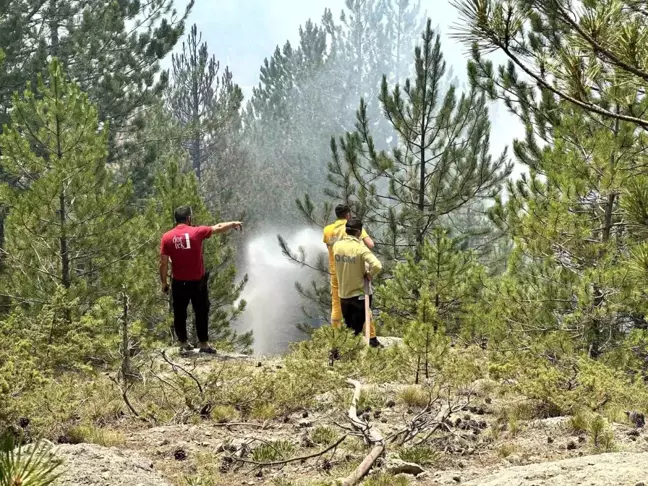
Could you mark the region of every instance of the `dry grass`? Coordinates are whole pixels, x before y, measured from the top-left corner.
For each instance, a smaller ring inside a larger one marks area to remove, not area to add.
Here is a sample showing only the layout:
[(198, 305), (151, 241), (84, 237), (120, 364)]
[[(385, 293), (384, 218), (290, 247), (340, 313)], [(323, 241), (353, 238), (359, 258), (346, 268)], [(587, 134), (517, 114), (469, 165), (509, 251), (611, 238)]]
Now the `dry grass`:
[(66, 435), (71, 442), (76, 444), (83, 443), (89, 443), (107, 447), (115, 447), (125, 445), (125, 436), (121, 431), (97, 427), (93, 425), (81, 425), (68, 428)]
[(400, 392), (398, 397), (400, 402), (410, 407), (421, 408), (425, 407), (429, 402), (429, 394), (427, 393), (419, 386), (412, 385), (407, 387)]

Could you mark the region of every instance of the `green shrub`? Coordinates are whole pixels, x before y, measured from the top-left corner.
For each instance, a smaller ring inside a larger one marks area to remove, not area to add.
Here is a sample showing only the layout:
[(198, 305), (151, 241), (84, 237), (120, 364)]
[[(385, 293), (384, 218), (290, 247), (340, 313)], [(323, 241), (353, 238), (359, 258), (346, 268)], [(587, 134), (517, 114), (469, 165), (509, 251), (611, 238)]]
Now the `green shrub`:
[(256, 403), (252, 408), (250, 414), (250, 418), (258, 420), (270, 420), (276, 418), (277, 412), (275, 405), (272, 403)]
[(401, 460), (421, 465), (422, 466), (438, 464), (441, 456), (440, 452), (432, 448), (424, 446), (411, 446), (399, 450), (398, 455)]
[(594, 414), (589, 422), (588, 432), (589, 432), (591, 443), (595, 451), (606, 452), (611, 452), (615, 450), (615, 445), (614, 434), (607, 421), (600, 415)]
[(360, 411), (366, 410), (368, 408), (375, 410), (383, 407), (385, 403), (384, 395), (372, 389), (368, 389), (365, 387), (363, 387), (357, 405), (357, 410)]
[(517, 450), (517, 446), (513, 444), (503, 444), (497, 449), (498, 456), (502, 458), (506, 458), (510, 456), (516, 452)]
[[(489, 369), (502, 379), (512, 380), (511, 390), (539, 402), (538, 415), (544, 417), (572, 415), (582, 408), (594, 412), (601, 413), (607, 409), (641, 409), (644, 403), (648, 403), (648, 391), (640, 380), (630, 377), (621, 370), (615, 369), (603, 362), (591, 359), (586, 356), (567, 353), (557, 354), (554, 349), (541, 351), (537, 346), (530, 352), (508, 353), (500, 355), (492, 355), (493, 363)], [(548, 355), (549, 351), (555, 355), (549, 359)]]
[(281, 460), (289, 458), (294, 453), (295, 447), (291, 442), (282, 440), (272, 441), (264, 442), (252, 450), (252, 459), (257, 462), (269, 462)]
[(219, 423), (224, 423), (229, 422), (237, 418), (238, 414), (236, 410), (231, 406), (220, 405), (215, 407), (211, 411), (211, 418), (215, 421)]
[(590, 414), (586, 411), (582, 409), (578, 409), (569, 419), (568, 426), (571, 432), (577, 435), (588, 431), (591, 419)]
[(338, 434), (335, 430), (330, 427), (322, 426), (317, 426), (311, 433), (311, 439), (314, 443), (319, 445), (328, 446), (334, 443), (338, 438)]

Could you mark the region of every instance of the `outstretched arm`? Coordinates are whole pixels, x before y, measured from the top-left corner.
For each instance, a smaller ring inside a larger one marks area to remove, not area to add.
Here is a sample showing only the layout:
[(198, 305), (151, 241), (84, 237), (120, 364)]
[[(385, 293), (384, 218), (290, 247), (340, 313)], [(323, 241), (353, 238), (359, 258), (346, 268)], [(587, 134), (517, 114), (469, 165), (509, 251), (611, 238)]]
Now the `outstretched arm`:
[(238, 230), (242, 230), (243, 224), (237, 221), (227, 222), (221, 223), (211, 226), (211, 230), (212, 234), (219, 234), (227, 232), (233, 229)]

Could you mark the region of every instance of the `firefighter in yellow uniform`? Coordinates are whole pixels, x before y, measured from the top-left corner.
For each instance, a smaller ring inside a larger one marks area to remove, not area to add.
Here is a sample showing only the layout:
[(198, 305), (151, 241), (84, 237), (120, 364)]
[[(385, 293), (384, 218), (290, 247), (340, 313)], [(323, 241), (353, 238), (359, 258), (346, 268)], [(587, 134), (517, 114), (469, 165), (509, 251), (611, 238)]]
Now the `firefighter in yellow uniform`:
[[(346, 325), (353, 330), (356, 335), (362, 333), (365, 321), (365, 314), (364, 299), (369, 298), (371, 306), (372, 295), (365, 295), (365, 279), (372, 280), (382, 269), (382, 265), (367, 246), (361, 240), (363, 232), (362, 222), (358, 219), (352, 218), (345, 224), (346, 236), (334, 244), (333, 249), (334, 259), (338, 284), (338, 293), (340, 300), (342, 314)], [(369, 344), (373, 347), (381, 347), (374, 334), (370, 339)]]
[[(345, 226), (351, 215), (349, 206), (341, 204), (335, 207), (336, 221), (324, 228), (323, 237), (323, 242), (326, 244), (329, 256), (329, 271), (330, 275), (332, 308), (331, 317), (331, 323), (334, 328), (341, 328), (342, 320), (342, 316), (338, 291), (338, 284), (333, 253), (333, 245), (346, 236)], [(373, 249), (374, 243), (364, 229), (360, 238), (369, 249)], [(372, 322), (370, 337), (376, 338), (375, 327)]]

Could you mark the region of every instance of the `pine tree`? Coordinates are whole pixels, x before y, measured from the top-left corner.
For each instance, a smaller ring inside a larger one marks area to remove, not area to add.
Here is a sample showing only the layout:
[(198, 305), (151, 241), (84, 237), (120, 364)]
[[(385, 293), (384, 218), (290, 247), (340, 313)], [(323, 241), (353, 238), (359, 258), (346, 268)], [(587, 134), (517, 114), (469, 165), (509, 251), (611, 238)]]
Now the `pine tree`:
[[(12, 108), (12, 95), (17, 90), (22, 90), (27, 82), (36, 90), (38, 73), (46, 73), (51, 57), (58, 58), (69, 77), (74, 80), (97, 106), (99, 121), (109, 127), (109, 162), (120, 162), (132, 147), (129, 138), (141, 125), (143, 111), (160, 96), (167, 82), (168, 75), (160, 70), (159, 61), (172, 50), (184, 29), (184, 21), (194, 2), (190, 0), (183, 16), (178, 17), (171, 0), (155, 0), (143, 3), (133, 0), (115, 2), (67, 0), (16, 0), (0, 4), (0, 47), (7, 54), (0, 75), (0, 126), (8, 121)], [(2, 234), (6, 210), (0, 209), (0, 235)], [(0, 181), (11, 181), (0, 172)]]
[(131, 140), (133, 148), (129, 153), (120, 160), (119, 169), (116, 173), (116, 177), (120, 180), (131, 180), (136, 198), (134, 204), (144, 211), (148, 202), (154, 195), (156, 174), (161, 170), (169, 157), (183, 158), (186, 154), (182, 128), (169, 112), (162, 99), (147, 110), (143, 127), (134, 134)]
[(105, 283), (119, 273), (122, 262), (130, 256), (129, 218), (123, 207), (130, 194), (130, 185), (117, 186), (106, 164), (108, 147), (108, 126), (100, 126), (96, 108), (76, 84), (66, 80), (61, 64), (56, 60), (51, 63), (47, 80), (39, 79), (37, 93), (27, 89), (22, 97), (14, 96), (11, 126), (5, 125), (0, 140), (3, 152), (0, 162), (3, 172), (13, 177), (14, 184), (3, 184), (3, 202), (10, 209), (5, 230), (7, 275), (3, 277), (6, 291), (16, 305), (27, 304), (37, 308), (48, 303), (60, 288), (68, 302), (77, 300), (81, 313), (106, 291)]
[(447, 229), (449, 236), (455, 240), (458, 247), (463, 251), (473, 251), (477, 260), (485, 266), (491, 275), (501, 274), (506, 269), (506, 261), (510, 254), (512, 243), (510, 237), (505, 230), (498, 228), (488, 216), (489, 210), (483, 201), (473, 201), (442, 219), (441, 226)]
[(172, 83), (168, 92), (167, 101), (172, 114), (186, 134), (186, 144), (192, 159), (192, 164), (199, 182), (210, 186), (210, 191), (220, 196), (219, 207), (228, 199), (226, 192), (231, 192), (231, 187), (235, 181), (242, 182), (244, 170), (236, 165), (242, 157), (236, 157), (236, 151), (241, 124), (240, 112), (243, 96), (240, 87), (232, 81), (232, 74), (228, 68), (219, 76), (220, 63), (213, 56), (209, 56), (207, 44), (201, 42), (202, 37), (194, 24), (180, 54), (172, 56)]
[(383, 2), (384, 15), (386, 24), (382, 41), (384, 45), (380, 49), (389, 53), (387, 61), (391, 75), (387, 80), (393, 83), (402, 83), (410, 74), (411, 67), (408, 57), (410, 51), (415, 45), (420, 33), (424, 28), (424, 18), (421, 14), (421, 1), (415, 2), (411, 0), (389, 0)]
[(352, 199), (357, 201), (358, 211), (375, 235), (382, 255), (388, 260), (402, 260), (407, 251), (414, 251), (418, 260), (425, 241), (445, 218), (473, 201), (486, 200), (498, 194), (501, 183), (510, 173), (512, 168), (504, 153), (495, 159), (489, 153), (489, 134), (490, 128), (486, 99), (474, 89), (458, 98), (455, 86), (448, 87), (444, 95), (445, 62), (441, 50), (439, 35), (434, 35), (429, 19), (423, 37), (423, 46), (415, 49), (416, 78), (412, 84), (408, 79), (402, 89), (398, 84), (391, 92), (384, 76), (380, 99), (387, 118), (399, 136), (399, 144), (389, 153), (377, 151), (371, 133), (366, 104), (362, 100), (357, 117), (356, 131), (340, 139), (340, 144), (332, 140), (333, 162), (329, 165), (330, 179), (334, 187), (328, 192), (339, 200)]
[(387, 121), (381, 117), (378, 97), (382, 75), (386, 74), (392, 80), (398, 71), (406, 72), (402, 65), (405, 52), (413, 48), (413, 35), (418, 35), (420, 5), (406, 0), (348, 0), (339, 18), (326, 9), (319, 26), (310, 21), (300, 28), (299, 46), (287, 43), (281, 48), (277, 47), (271, 59), (265, 60), (261, 70), (259, 86), (253, 90), (253, 97), (248, 105), (247, 132), (256, 159), (267, 161), (261, 169), (264, 173), (262, 180), (272, 180), (275, 187), (280, 188), (272, 208), (272, 216), (291, 213), (294, 208), (294, 199), (307, 191), (318, 206), (327, 200), (321, 196), (322, 180), (326, 180), (328, 137), (341, 135), (354, 127), (354, 116), (359, 99), (364, 96), (370, 106), (369, 112), (375, 121), (376, 140), (381, 148), (389, 137), (394, 137), (393, 129)]
[(295, 49), (287, 42), (281, 50), (278, 46), (271, 60), (266, 59), (261, 69), (259, 86), (253, 89), (253, 95), (247, 107), (246, 118), (246, 130), (247, 148), (252, 159), (257, 161), (255, 182), (257, 186), (250, 192), (258, 198), (254, 202), (255, 207), (262, 208), (258, 218), (282, 224), (294, 224), (293, 212), (294, 196), (305, 188), (317, 187), (324, 174), (321, 154), (326, 152), (320, 134), (332, 132), (335, 119), (331, 116), (332, 104), (328, 95), (329, 91), (321, 89), (323, 83), (329, 82), (325, 64), (328, 58), (325, 30), (309, 21), (300, 30), (300, 43)]
[[(5, 236), (4, 221), (8, 210), (7, 206), (3, 204), (0, 198), (0, 249), (4, 248)], [(0, 295), (0, 316), (9, 311), (9, 301), (6, 296)], [(11, 179), (8, 174), (5, 174), (0, 163), (0, 187), (3, 182), (12, 180)], [(0, 250), (0, 278), (4, 271), (4, 252)], [(1, 67), (4, 60), (4, 53), (0, 48), (0, 65)]]
[(434, 309), (425, 295), (417, 304), (418, 317), (410, 323), (404, 336), (403, 342), (404, 346), (396, 351), (396, 356), (401, 362), (403, 368), (414, 375), (414, 383), (418, 384), (433, 378), (433, 374), (440, 366), (449, 351), (450, 340), (443, 334), (436, 332), (430, 322), (434, 315)]
[[(322, 226), (330, 219), (333, 205), (344, 201), (353, 208), (353, 213), (363, 219), (388, 270), (396, 261), (405, 261), (412, 254), (415, 263), (422, 260), (426, 241), (436, 239), (436, 230), (454, 230), (453, 239), (474, 235), (472, 230), (462, 236), (451, 223), (451, 217), (479, 201), (487, 200), (498, 193), (502, 182), (510, 173), (512, 167), (504, 153), (494, 161), (489, 153), (489, 133), (490, 127), (485, 99), (474, 90), (458, 99), (453, 85), (442, 97), (445, 66), (441, 52), (439, 36), (434, 34), (429, 20), (423, 36), (424, 45), (415, 49), (416, 80), (413, 85), (407, 80), (403, 91), (398, 84), (390, 93), (385, 75), (380, 100), (387, 119), (399, 136), (399, 142), (390, 155), (376, 149), (369, 127), (372, 122), (367, 115), (367, 106), (362, 100), (358, 112), (357, 130), (340, 139), (340, 150), (334, 137), (331, 142), (332, 159), (328, 167), (330, 184), (324, 192), (331, 202), (324, 204), (321, 216), (316, 209), (319, 204), (309, 196), (297, 201), (299, 210), (308, 221)], [(329, 302), (327, 283), (323, 279), (307, 288), (300, 285), (298, 289), (309, 300), (318, 302), (324, 316)], [(325, 262), (306, 263), (304, 253), (293, 253), (280, 237), (280, 244), (285, 255), (296, 263), (315, 267), (325, 278), (329, 275)], [(454, 245), (437, 261), (461, 257)], [(401, 321), (392, 327), (402, 333), (406, 323)], [(418, 281), (413, 290), (421, 288), (422, 283)]]
[(417, 39), (424, 25), (420, 2), (416, 3), (406, 0), (347, 0), (345, 4), (346, 8), (340, 14), (339, 22), (335, 24), (330, 16), (323, 19), (326, 27), (332, 38), (333, 54), (327, 74), (333, 82), (328, 92), (337, 94), (335, 108), (331, 114), (337, 121), (339, 132), (346, 132), (353, 129), (353, 115), (356, 110), (358, 101), (363, 98), (367, 104), (368, 117), (375, 121), (373, 128), (376, 141), (379, 148), (386, 148), (385, 140), (394, 136), (393, 128), (382, 116), (379, 98), (383, 74), (392, 82), (400, 82), (411, 66), (407, 55), (414, 47)]
[(393, 271), (393, 276), (377, 289), (377, 297), (383, 310), (381, 317), (386, 330), (392, 335), (402, 335), (413, 321), (429, 324), (434, 332), (442, 331), (446, 334), (456, 336), (460, 334), (473, 341), (482, 339), (481, 331), (473, 326), (472, 312), (479, 299), (485, 279), (485, 269), (478, 262), (473, 252), (461, 250), (457, 241), (452, 239), (442, 229), (438, 229), (425, 241), (418, 260), (413, 253), (408, 254), (405, 262), (397, 264)]
[[(383, 6), (379, 0), (346, 0), (345, 4), (346, 8), (340, 15), (339, 44), (339, 54), (337, 58), (336, 75), (340, 77), (339, 84), (346, 87), (342, 95), (341, 105), (347, 107), (346, 113), (352, 113), (359, 99), (363, 97), (367, 100), (373, 113), (378, 113), (378, 94), (380, 87), (379, 83), (382, 75), (389, 71), (388, 60), (391, 53), (391, 46), (381, 45), (381, 41), (384, 37), (383, 16), (385, 12)], [(345, 131), (352, 127), (346, 126)], [(386, 48), (381, 51), (380, 47)]]
[[(494, 207), (492, 213), (496, 221), (510, 232), (515, 242), (510, 268), (499, 292), (507, 301), (498, 319), (508, 322), (522, 334), (534, 335), (559, 330), (595, 358), (614, 347), (627, 331), (635, 326), (635, 303), (632, 295), (634, 286), (627, 263), (629, 253), (641, 236), (631, 225), (632, 218), (625, 205), (637, 200), (627, 190), (641, 180), (645, 156), (641, 149), (646, 143), (645, 133), (636, 131), (636, 124), (591, 114), (562, 101), (560, 121), (551, 131), (553, 143), (537, 153), (529, 148), (536, 142), (516, 142), (517, 151), (527, 157), (530, 173), (508, 187), (509, 200)], [(637, 94), (636, 103), (643, 103)]]
[(101, 122), (110, 121), (111, 156), (117, 155), (113, 152), (114, 143), (122, 144), (137, 115), (161, 94), (167, 80), (164, 73), (156, 80), (156, 76), (160, 71), (159, 61), (172, 50), (184, 30), (184, 20), (192, 5), (191, 1), (182, 16), (178, 17), (171, 0), (155, 0), (144, 3), (131, 0), (116, 2), (65, 0), (52, 0), (35, 2), (31, 0), (6, 1), (0, 16), (1, 47), (5, 50), (6, 60), (0, 84), (0, 110), (7, 114), (11, 106), (11, 94), (18, 89), (22, 89), (27, 81), (35, 81), (37, 74), (47, 70), (48, 56), (56, 56), (70, 77), (75, 80), (97, 106)]
[[(456, 1), (462, 17), (455, 36), (471, 46), (473, 59), (468, 68), (472, 85), (484, 90), (493, 99), (503, 99), (510, 111), (519, 117), (526, 127), (526, 139), (513, 143), (517, 159), (528, 167), (531, 173), (509, 189), (511, 201), (494, 209), (495, 220), (510, 231), (516, 243), (506, 276), (498, 285), (492, 298), (501, 297), (506, 308), (495, 316), (492, 324), (509, 323), (501, 332), (526, 337), (556, 332), (596, 357), (615, 348), (630, 330), (646, 326), (640, 312), (643, 308), (644, 292), (636, 286), (644, 260), (640, 242), (644, 224), (642, 206), (648, 184), (641, 172), (644, 141), (637, 128), (646, 128), (644, 90), (647, 77), (641, 56), (648, 25), (645, 9), (633, 0), (608, 3), (585, 2), (575, 11), (565, 1), (537, 2), (487, 0), (476, 2)], [(509, 57), (509, 63), (496, 69), (483, 55), (499, 49)]]

